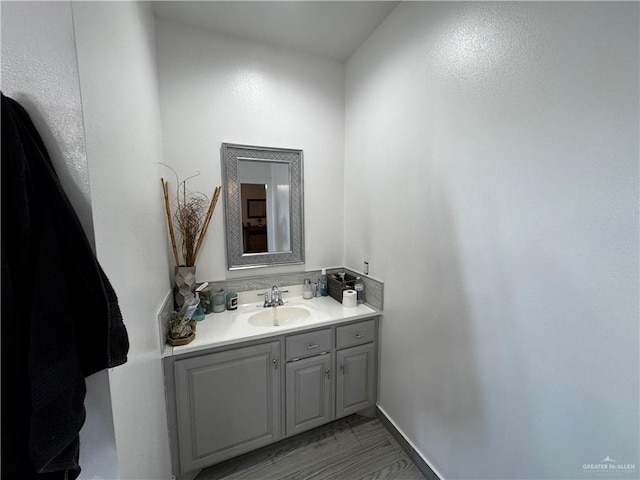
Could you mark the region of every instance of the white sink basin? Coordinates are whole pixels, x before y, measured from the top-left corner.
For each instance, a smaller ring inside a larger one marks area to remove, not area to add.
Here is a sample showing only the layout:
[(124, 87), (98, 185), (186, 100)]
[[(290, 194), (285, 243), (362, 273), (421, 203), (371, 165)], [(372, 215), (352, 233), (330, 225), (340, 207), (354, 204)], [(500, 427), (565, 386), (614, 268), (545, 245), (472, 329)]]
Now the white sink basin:
[(280, 307), (272, 307), (266, 308), (262, 311), (249, 316), (248, 323), (254, 326), (267, 327), (276, 326), (289, 325), (307, 318), (311, 315), (308, 309), (301, 307), (289, 306), (282, 306)]

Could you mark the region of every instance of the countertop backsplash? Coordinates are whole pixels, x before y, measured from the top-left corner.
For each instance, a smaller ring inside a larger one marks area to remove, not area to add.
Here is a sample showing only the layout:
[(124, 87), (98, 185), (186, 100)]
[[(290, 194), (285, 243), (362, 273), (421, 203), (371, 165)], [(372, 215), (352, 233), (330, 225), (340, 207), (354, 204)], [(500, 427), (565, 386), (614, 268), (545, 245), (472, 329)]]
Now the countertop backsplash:
[[(222, 289), (226, 292), (239, 292), (259, 290), (267, 291), (273, 286), (284, 287), (294, 285), (302, 285), (304, 279), (308, 278), (313, 282), (317, 280), (321, 274), (321, 270), (313, 270), (311, 271), (243, 278), (215, 281), (209, 281), (209, 284), (214, 292)], [(335, 267), (333, 268), (327, 268), (327, 274), (344, 271), (352, 275), (361, 277), (365, 286), (365, 293), (366, 303), (378, 310), (383, 311), (383, 297), (384, 283), (361, 273), (344, 267)]]

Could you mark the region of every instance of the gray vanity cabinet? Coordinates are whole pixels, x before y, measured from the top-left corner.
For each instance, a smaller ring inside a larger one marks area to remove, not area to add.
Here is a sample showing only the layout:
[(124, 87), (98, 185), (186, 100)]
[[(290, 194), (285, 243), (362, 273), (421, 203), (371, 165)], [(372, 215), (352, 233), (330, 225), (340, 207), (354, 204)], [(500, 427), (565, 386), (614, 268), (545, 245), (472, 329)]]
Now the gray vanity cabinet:
[(185, 472), (207, 466), (271, 443), (281, 438), (281, 387), (279, 363), (280, 355), (280, 341), (266, 343), (174, 361), (174, 365), (180, 472)]
[(340, 418), (357, 412), (375, 405), (376, 389), (376, 369), (377, 351), (375, 342), (376, 336), (376, 325), (374, 319), (337, 328), (336, 337), (337, 350), (336, 357), (336, 418)]
[(352, 414), (374, 405), (375, 399), (375, 360), (376, 350), (373, 343), (337, 351), (337, 362), (338, 369), (337, 374), (336, 403), (336, 418), (338, 418)]
[(285, 339), (287, 364), (285, 385), (286, 391), (286, 435), (292, 435), (325, 424), (333, 419), (333, 382), (332, 341), (333, 329), (328, 328), (287, 336)]
[(286, 435), (292, 435), (327, 423), (332, 420), (333, 388), (332, 390), (333, 374), (331, 354), (330, 353), (287, 363), (286, 368)]
[(377, 317), (298, 333), (275, 335), (267, 339), (164, 358), (172, 449), (172, 461), (179, 475), (204, 468), (350, 414), (375, 406), (377, 350)]

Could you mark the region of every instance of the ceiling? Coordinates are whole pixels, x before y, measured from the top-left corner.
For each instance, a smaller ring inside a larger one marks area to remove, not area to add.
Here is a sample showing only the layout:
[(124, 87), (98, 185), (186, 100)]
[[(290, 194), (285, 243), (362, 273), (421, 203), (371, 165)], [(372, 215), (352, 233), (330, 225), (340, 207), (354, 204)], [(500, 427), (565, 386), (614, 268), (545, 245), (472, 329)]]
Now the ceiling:
[(158, 16), (171, 19), (191, 25), (281, 47), (293, 48), (341, 61), (346, 61), (400, 2), (394, 1), (234, 1), (153, 1), (154, 10)]

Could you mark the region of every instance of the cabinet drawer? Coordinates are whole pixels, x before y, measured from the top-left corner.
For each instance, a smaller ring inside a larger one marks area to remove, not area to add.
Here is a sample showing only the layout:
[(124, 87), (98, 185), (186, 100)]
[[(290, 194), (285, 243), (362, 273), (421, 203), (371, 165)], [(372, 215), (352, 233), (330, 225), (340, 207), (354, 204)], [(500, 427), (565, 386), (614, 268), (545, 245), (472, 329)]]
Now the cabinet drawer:
[(287, 361), (297, 358), (307, 357), (331, 350), (331, 329), (316, 331), (307, 333), (289, 336), (286, 339), (286, 355)]
[(368, 343), (375, 340), (375, 320), (374, 319), (339, 327), (336, 330), (336, 348), (338, 349)]

